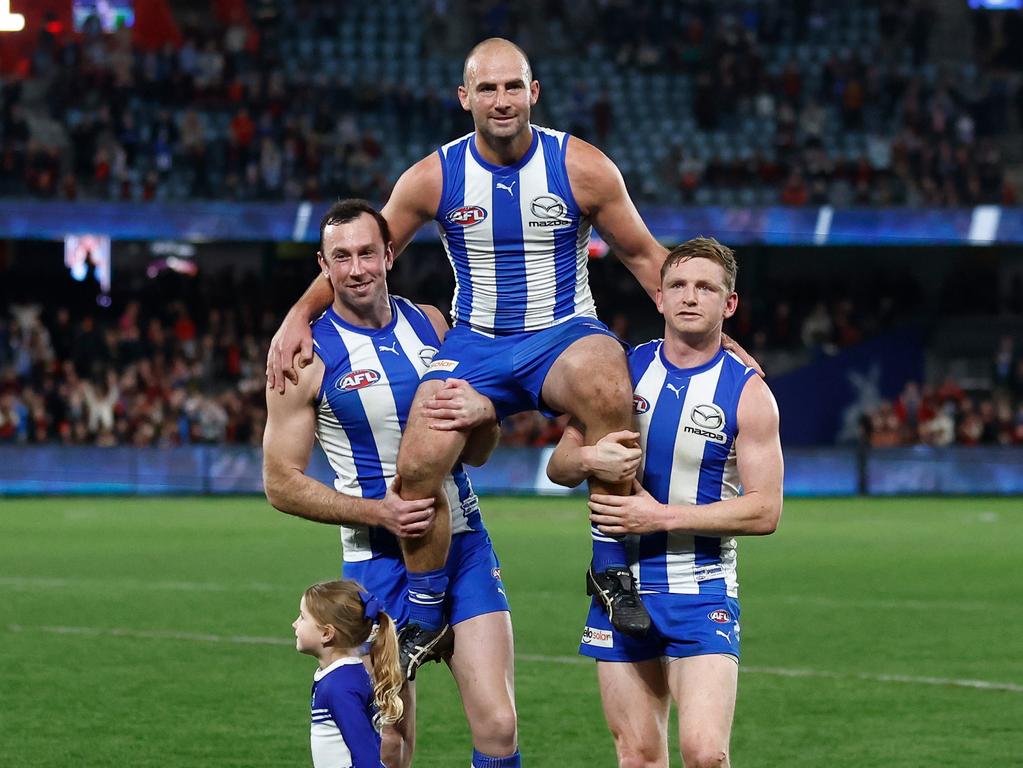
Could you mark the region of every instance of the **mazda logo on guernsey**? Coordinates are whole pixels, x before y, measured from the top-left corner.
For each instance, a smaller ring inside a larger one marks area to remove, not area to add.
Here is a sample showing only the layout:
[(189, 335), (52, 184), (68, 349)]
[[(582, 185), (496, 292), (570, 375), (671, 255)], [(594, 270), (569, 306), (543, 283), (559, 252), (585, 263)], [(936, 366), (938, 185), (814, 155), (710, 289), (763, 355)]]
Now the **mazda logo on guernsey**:
[(466, 227), (474, 225), (483, 221), (487, 218), (488, 212), (483, 208), (479, 206), (463, 206), (448, 213), (446, 218), (450, 222)]
[(633, 400), (633, 408), (635, 414), (642, 414), (647, 412), (650, 407), (649, 401), (640, 395), (634, 395)]
[(358, 390), (371, 385), (377, 382), (381, 379), (381, 375), (377, 371), (370, 369), (362, 369), (348, 372), (342, 375), (336, 382), (336, 388), (344, 392), (348, 392)]
[(530, 210), (537, 220), (528, 222), (530, 227), (570, 226), (571, 222), (568, 218), (568, 209), (566, 203), (560, 198), (554, 195), (547, 194), (534, 197), (530, 204)]
[(694, 407), (692, 411), (691, 416), (693, 423), (700, 427), (713, 430), (720, 429), (724, 423), (724, 415), (720, 408), (713, 404), (701, 404)]

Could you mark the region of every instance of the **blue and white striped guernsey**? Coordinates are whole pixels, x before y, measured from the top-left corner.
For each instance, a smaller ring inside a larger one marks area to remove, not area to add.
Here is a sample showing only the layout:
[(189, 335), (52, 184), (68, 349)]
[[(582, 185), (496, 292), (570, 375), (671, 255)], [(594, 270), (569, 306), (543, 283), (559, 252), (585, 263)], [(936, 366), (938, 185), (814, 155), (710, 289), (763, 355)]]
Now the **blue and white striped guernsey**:
[[(419, 381), (441, 343), (427, 316), (413, 303), (400, 297), (391, 296), (392, 320), (385, 328), (375, 329), (356, 326), (343, 321), (330, 307), (312, 326), (314, 352), (324, 361), (325, 373), (317, 398), (316, 436), (336, 474), (335, 489), (348, 495), (381, 500), (394, 477), (399, 444)], [(401, 551), (394, 536), (380, 527), (347, 524), (340, 527), (345, 562), (365, 561), (382, 554), (397, 556)], [(482, 529), (478, 500), (461, 465), (457, 465), (444, 484), (452, 516), (452, 533)]]
[[(636, 427), (640, 433), (643, 462), (638, 474), (645, 489), (662, 504), (707, 504), (741, 495), (734, 444), (737, 433), (737, 407), (744, 385), (755, 372), (723, 348), (709, 362), (697, 368), (681, 369), (671, 364), (665, 357), (661, 339), (633, 348), (628, 357), (633, 386)], [(737, 598), (736, 543), (734, 538), (703, 537), (671, 532), (662, 532), (634, 537), (630, 542), (630, 562), (641, 593), (723, 594)]]
[(373, 684), (361, 660), (355, 657), (345, 657), (335, 661), (326, 668), (316, 670), (312, 687), (310, 745), (314, 768), (382, 768), (380, 757), (381, 738), (372, 721), (376, 711), (373, 698)]
[(513, 166), (496, 166), (483, 159), (476, 148), (474, 132), (438, 149), (443, 171), (443, 193), (436, 217), (442, 241), (454, 271), (456, 284), (452, 307), (454, 322), (488, 334), (503, 335), (543, 330), (576, 316), (595, 316), (595, 305), (589, 288), (587, 265), (591, 227), (578, 208), (571, 189), (565, 163), (569, 134), (531, 125), (533, 141), (525, 156)]

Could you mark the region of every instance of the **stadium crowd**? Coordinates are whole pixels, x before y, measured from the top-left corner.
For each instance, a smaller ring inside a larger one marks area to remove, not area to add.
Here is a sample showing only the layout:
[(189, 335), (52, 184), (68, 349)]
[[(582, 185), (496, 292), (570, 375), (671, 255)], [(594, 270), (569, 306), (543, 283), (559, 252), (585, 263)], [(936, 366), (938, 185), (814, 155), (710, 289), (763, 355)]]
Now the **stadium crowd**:
[(263, 395), (266, 340), (238, 330), (239, 319), (231, 312), (209, 311), (200, 329), (182, 303), (172, 303), (159, 315), (146, 317), (138, 301), (129, 302), (117, 319), (100, 323), (90, 314), (74, 316), (66, 307), (45, 315), (38, 305), (15, 306), (10, 317), (0, 318), (0, 442), (13, 442), (150, 446), (171, 446), (196, 443), (235, 443), (260, 445), (266, 415)]
[[(863, 439), (873, 448), (881, 448), (911, 445), (1023, 445), (1023, 386), (1017, 384), (1013, 389), (1001, 388), (991, 392), (967, 394), (954, 379), (948, 378), (936, 386), (909, 382), (896, 401), (884, 401), (862, 418)], [(1017, 364), (1014, 375), (1015, 381), (1023, 381), (1023, 365)]]
[[(9, 313), (0, 317), (0, 442), (159, 446), (205, 443), (260, 444), (265, 419), (264, 386), (265, 353), (281, 312), (268, 305), (260, 310), (259, 289), (222, 276), (222, 280), (211, 277), (176, 293), (170, 302), (127, 299), (108, 310), (61, 306), (51, 310), (40, 303), (13, 304)], [(841, 296), (799, 285), (764, 293), (774, 300), (761, 306), (745, 301), (727, 329), (775, 374), (782, 372), (787, 359), (797, 365), (817, 355), (830, 355), (900, 325), (912, 311), (913, 283), (893, 283), (871, 300), (847, 289)], [(992, 369), (991, 392), (965, 392), (951, 379), (938, 387), (910, 384), (896, 402), (883, 403), (863, 420), (865, 435), (872, 445), (1023, 442), (1023, 357), (1009, 336), (1002, 342)], [(565, 419), (548, 419), (533, 411), (504, 420), (503, 444), (514, 446), (545, 446), (559, 440)], [(621, 300), (620, 264), (605, 260), (594, 264), (593, 283), (599, 306), (629, 306)], [(636, 344), (654, 335), (638, 315), (618, 311), (608, 318), (609, 325), (624, 339)], [(408, 285), (408, 274), (399, 270), (396, 291), (410, 296), (421, 295), (423, 286)], [(817, 296), (815, 301), (799, 300), (801, 295)], [(885, 296), (899, 294), (900, 305)], [(158, 295), (169, 286), (152, 286)], [(252, 300), (240, 305), (242, 295)]]
[[(977, 37), (987, 53), (969, 71), (934, 77), (930, 61), (931, 13), (926, 3), (881, 2), (857, 13), (844, 3), (752, 3), (737, 7), (698, 2), (679, 14), (656, 0), (571, 3), (551, 0), (544, 6), (542, 30), (510, 2), (480, 3), (472, 19), (478, 34), (509, 33), (538, 48), (537, 60), (575, 52), (580, 73), (595, 59), (611, 60), (622, 72), (680, 74), (690, 79), (695, 134), (673, 136), (671, 158), (653, 175), (626, 170), (638, 199), (705, 204), (722, 200), (705, 193), (746, 191), (757, 195), (729, 198), (734, 203), (951, 206), (1016, 202), (1016, 191), (1006, 179), (996, 137), (1008, 131), (1013, 104), (1023, 113), (1017, 61), (1007, 53), (1023, 48), (1023, 31), (1010, 23), (997, 35), (978, 26)], [(154, 51), (134, 47), (129, 30), (106, 35), (93, 26), (78, 37), (42, 32), (27, 78), (4, 82), (0, 126), (0, 195), (61, 199), (159, 200), (163, 199), (310, 200), (357, 196), (379, 201), (387, 197), (400, 151), (414, 138), (429, 136), (433, 145), (469, 129), (452, 89), (441, 91), (392, 78), (290, 77), (284, 44), (239, 21), (183, 29), (183, 43)], [(635, 126), (618, 118), (609, 96), (576, 88), (571, 99), (570, 128), (607, 149)], [(338, 27), (336, 7), (300, 4), (295, 13), (315, 37)], [(769, 147), (756, 145), (737, 129), (748, 120), (773, 132)], [(693, 147), (709, 135), (722, 141), (700, 152)], [(851, 22), (860, 38), (833, 37)], [(660, 106), (629, 103), (640, 117)], [(426, 26), (442, 12), (426, 3)]]

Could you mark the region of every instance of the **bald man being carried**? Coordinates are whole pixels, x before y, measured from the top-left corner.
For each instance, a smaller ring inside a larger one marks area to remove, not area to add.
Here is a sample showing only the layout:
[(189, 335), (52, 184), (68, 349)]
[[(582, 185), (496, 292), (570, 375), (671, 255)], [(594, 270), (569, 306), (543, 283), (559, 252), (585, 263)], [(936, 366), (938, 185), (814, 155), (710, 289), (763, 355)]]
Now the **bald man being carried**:
[[(454, 324), (421, 380), (397, 457), (403, 499), (436, 499), (434, 526), (424, 538), (402, 540), (409, 582), (411, 620), (401, 639), (406, 668), (412, 671), (425, 661), (440, 658), (450, 647), (450, 630), (441, 608), (447, 587), (444, 569), (452, 529), (441, 486), (464, 449), (472, 425), (453, 421), (449, 430), (438, 429), (425, 404), (442, 408), (446, 397), (457, 397), (457, 387), (446, 387), (446, 379), (462, 379), (491, 401), (499, 418), (536, 408), (548, 414), (567, 413), (582, 427), (586, 450), (599, 451), (602, 437), (632, 429), (632, 387), (622, 344), (597, 317), (587, 278), (588, 244), (593, 226), (651, 296), (655, 293), (666, 251), (648, 231), (630, 198), (618, 168), (598, 148), (568, 134), (530, 124), (530, 112), (541, 94), (524, 51), (506, 39), (483, 40), (468, 54), (458, 95), (463, 108), (472, 114), (476, 131), (444, 145), (402, 174), (382, 212), (390, 226), (396, 254), (402, 252), (422, 225), (434, 220), (455, 274), (456, 288), (451, 307)], [(592, 529), (595, 549), (586, 585), (608, 612), (614, 628), (638, 637), (648, 630), (651, 620), (636, 592), (621, 540)], [(328, 281), (318, 278), (292, 309), (272, 342), (268, 363), (269, 384), (283, 392), (296, 353), (299, 367), (312, 356), (309, 323), (330, 303), (333, 294)], [(590, 492), (628, 496), (631, 484), (590, 479)]]

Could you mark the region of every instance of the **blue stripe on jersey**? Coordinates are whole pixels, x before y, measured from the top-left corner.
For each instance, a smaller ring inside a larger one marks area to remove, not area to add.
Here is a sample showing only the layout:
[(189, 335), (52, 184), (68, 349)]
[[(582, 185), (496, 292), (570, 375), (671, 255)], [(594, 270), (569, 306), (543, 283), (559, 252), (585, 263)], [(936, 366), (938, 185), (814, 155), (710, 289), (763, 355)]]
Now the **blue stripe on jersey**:
[(406, 355), (416, 354), (418, 350), (405, 350), (406, 354), (391, 354), (380, 348), (397, 345), (398, 341), (393, 330), (389, 334), (374, 338), (374, 343), (378, 345), (380, 361), (394, 397), (395, 407), (401, 431), (405, 430), (411, 405), (419, 382), (419, 373)]
[[(381, 462), (378, 450), (366, 412), (359, 398), (350, 396), (328, 383), (324, 388), (328, 404), (349, 439), (363, 497), (381, 499), (386, 495), (386, 486), (379, 474)], [(350, 365), (349, 352), (338, 333), (322, 334), (318, 341), (325, 357), (342, 370)], [(344, 403), (339, 401), (344, 397)]]
[(627, 356), (631, 379), (633, 387), (637, 385), (656, 355), (660, 344), (660, 340), (654, 340), (640, 345), (628, 351)]
[(520, 175), (516, 172), (504, 175), (492, 174), (493, 216), (493, 233), (497, 302), (494, 331), (512, 333), (520, 331), (524, 325), (527, 305), (526, 294), (526, 271), (520, 203)]
[[(464, 227), (442, 219), (441, 224), (445, 232), (451, 259), (457, 282), (457, 302), (453, 310), (454, 318), (470, 318), (473, 302), (473, 294)], [(463, 141), (449, 148), (446, 154), (441, 153), (441, 164), (444, 171), (444, 191), (440, 212), (463, 206), (465, 201), (465, 157), (469, 141)]]
[[(565, 200), (572, 225), (568, 227), (555, 229), (553, 233), (556, 289), (554, 313), (554, 319), (559, 320), (573, 315), (575, 308), (576, 278), (577, 274), (576, 247), (579, 219), (579, 211), (574, 201), (568, 181), (564, 161), (564, 148), (560, 146), (555, 136), (540, 132), (539, 134), (544, 154), (548, 190)], [(564, 141), (567, 149), (568, 136)]]

